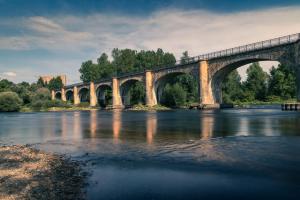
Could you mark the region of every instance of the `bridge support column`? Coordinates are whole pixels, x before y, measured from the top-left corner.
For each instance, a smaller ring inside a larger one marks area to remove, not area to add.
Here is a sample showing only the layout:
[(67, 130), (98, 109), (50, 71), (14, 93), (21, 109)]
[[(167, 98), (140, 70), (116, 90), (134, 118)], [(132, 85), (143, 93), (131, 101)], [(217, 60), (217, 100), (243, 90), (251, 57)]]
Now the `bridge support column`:
[(90, 85), (90, 106), (93, 107), (97, 105), (97, 98), (95, 89), (95, 85), (94, 82), (91, 82)]
[(210, 86), (209, 79), (208, 62), (206, 61), (201, 61), (199, 65), (199, 95), (200, 95), (199, 99), (200, 103), (206, 105), (210, 105), (215, 104), (215, 102), (213, 97), (211, 85)]
[(112, 82), (112, 91), (113, 107), (114, 109), (118, 109), (123, 107), (121, 98), (120, 93), (119, 85), (118, 80), (116, 77), (113, 77)]
[(66, 95), (65, 90), (62, 86), (61, 91), (61, 100), (65, 102), (66, 100)]
[(80, 104), (80, 100), (78, 92), (78, 88), (75, 86), (74, 85), (73, 92), (74, 105), (76, 105)]
[(157, 101), (154, 86), (153, 79), (153, 75), (152, 71), (146, 71), (145, 76), (145, 80), (146, 96), (146, 105), (151, 107), (152, 106), (157, 105)]
[(51, 100), (55, 100), (55, 91), (53, 90), (51, 90)]

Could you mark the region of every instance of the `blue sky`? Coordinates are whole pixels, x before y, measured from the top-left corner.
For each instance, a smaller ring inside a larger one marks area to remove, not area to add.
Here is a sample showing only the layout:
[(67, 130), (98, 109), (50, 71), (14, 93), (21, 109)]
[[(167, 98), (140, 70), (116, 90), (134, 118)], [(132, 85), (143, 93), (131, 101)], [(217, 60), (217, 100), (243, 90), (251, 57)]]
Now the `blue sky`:
[[(80, 81), (78, 70), (82, 61), (90, 59), (95, 60), (103, 52), (110, 53), (113, 48), (155, 49), (160, 48), (172, 52), (179, 58), (181, 53), (187, 49), (192, 56), (257, 41), (294, 33), (300, 32), (300, 0), (267, 0), (263, 1), (247, 0), (222, 0), (166, 0), (162, 1), (154, 0), (104, 0), (100, 1), (90, 0), (0, 0), (0, 78), (5, 78), (17, 82), (24, 80), (31, 82), (36, 80), (39, 75), (50, 74), (67, 74), (69, 83)], [(270, 65), (265, 66), (266, 71)], [(243, 75), (245, 71), (239, 70)]]

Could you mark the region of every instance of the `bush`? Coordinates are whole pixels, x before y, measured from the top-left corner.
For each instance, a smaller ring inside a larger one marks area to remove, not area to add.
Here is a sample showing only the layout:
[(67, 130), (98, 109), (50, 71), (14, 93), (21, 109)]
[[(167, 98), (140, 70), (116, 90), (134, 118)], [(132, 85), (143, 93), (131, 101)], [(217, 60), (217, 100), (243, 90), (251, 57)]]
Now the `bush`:
[(89, 107), (90, 105), (90, 103), (88, 102), (81, 102), (81, 103), (76, 106), (79, 107)]
[(45, 109), (53, 107), (71, 107), (71, 106), (67, 104), (67, 103), (60, 100), (37, 100), (33, 102), (32, 102), (31, 106), (34, 110), (38, 110)]
[(185, 104), (187, 95), (186, 91), (182, 88), (180, 84), (176, 83), (173, 85), (171, 85), (167, 84), (163, 92), (162, 97), (162, 103), (167, 106), (176, 107), (177, 107), (181, 106)]
[(32, 98), (32, 102), (40, 100), (50, 100), (51, 98), (51, 94), (49, 90), (50, 89), (44, 88), (39, 88), (39, 90), (38, 88), (34, 94), (33, 94)]
[(36, 90), (36, 91), (32, 96), (31, 103), (31, 107), (35, 110), (39, 110), (43, 108), (48, 108), (48, 105), (52, 103), (50, 103), (51, 96), (50, 91), (46, 88), (40, 88)]
[(22, 101), (17, 94), (18, 93), (12, 92), (1, 92), (0, 95), (0, 112), (12, 112), (19, 111), (23, 102)]
[(46, 100), (45, 105), (47, 108), (52, 107), (69, 107), (71, 106), (66, 103), (68, 102), (64, 102), (60, 100), (49, 100), (51, 101), (47, 101)]
[(40, 110), (41, 108), (45, 108), (45, 101), (43, 100), (36, 100), (31, 102), (31, 107), (35, 110)]

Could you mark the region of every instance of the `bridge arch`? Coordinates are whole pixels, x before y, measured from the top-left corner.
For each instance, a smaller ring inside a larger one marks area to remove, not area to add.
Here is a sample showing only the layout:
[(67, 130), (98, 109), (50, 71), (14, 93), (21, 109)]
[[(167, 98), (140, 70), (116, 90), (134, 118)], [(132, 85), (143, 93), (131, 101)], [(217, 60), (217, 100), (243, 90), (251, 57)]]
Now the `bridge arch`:
[(175, 83), (175, 78), (183, 75), (187, 75), (193, 77), (193, 79), (197, 82), (197, 86), (196, 90), (198, 91), (198, 79), (197, 74), (198, 76), (198, 70), (197, 72), (196, 68), (189, 68), (189, 69), (174, 71), (175, 72), (164, 73), (164, 74), (157, 77), (154, 84), (155, 86), (155, 91), (158, 104), (159, 103), (163, 103), (163, 101), (162, 97), (165, 86), (169, 83), (170, 84)]
[(110, 84), (102, 84), (97, 87), (96, 92), (97, 97), (99, 106), (103, 108), (107, 107), (107, 106), (112, 104), (112, 88)]
[(255, 58), (249, 58), (241, 59), (226, 63), (217, 67), (211, 67), (209, 84), (212, 90), (213, 98), (216, 103), (222, 103), (222, 86), (225, 79), (232, 71), (244, 66), (250, 64), (257, 62), (266, 61), (274, 61), (281, 62), (277, 59), (267, 58), (257, 58), (253, 57)]
[(59, 91), (55, 93), (55, 99), (60, 100), (62, 99), (62, 95), (61, 91)]
[(74, 95), (73, 90), (70, 89), (66, 91), (66, 100), (72, 102), (74, 102)]
[[(145, 103), (145, 84), (142, 78), (132, 78), (132, 79), (128, 79), (125, 81), (121, 81), (120, 84), (120, 92), (122, 103), (124, 106), (128, 106), (139, 103)], [(132, 95), (134, 94), (130, 94), (131, 91), (137, 88), (138, 87), (142, 87), (144, 88), (140, 88), (136, 94), (137, 97), (136, 97), (132, 99)], [(135, 101), (132, 101), (133, 100)]]
[(81, 103), (88, 102), (90, 102), (90, 91), (88, 87), (83, 87), (81, 88), (80, 88), (78, 92), (79, 98)]

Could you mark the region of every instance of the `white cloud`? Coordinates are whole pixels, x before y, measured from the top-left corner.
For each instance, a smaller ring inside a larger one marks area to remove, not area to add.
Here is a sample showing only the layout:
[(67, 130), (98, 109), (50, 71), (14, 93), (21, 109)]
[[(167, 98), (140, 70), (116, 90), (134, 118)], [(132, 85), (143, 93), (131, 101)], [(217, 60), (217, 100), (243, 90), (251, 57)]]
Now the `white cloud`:
[[(91, 59), (95, 60), (101, 51), (109, 53), (115, 47), (119, 48), (152, 49), (162, 48), (166, 51), (174, 52), (178, 59), (183, 51), (188, 50), (191, 56), (210, 52), (267, 39), (300, 32), (300, 7), (284, 7), (252, 11), (232, 13), (215, 13), (202, 10), (185, 11), (179, 10), (163, 10), (146, 17), (132, 17), (107, 14), (96, 14), (85, 16), (55, 16), (47, 18), (38, 16), (34, 17), (26, 18), (21, 25), (23, 29), (30, 30), (20, 36), (8, 37), (0, 36), (0, 49), (22, 50), (35, 49), (46, 49), (52, 51), (58, 51), (62, 53), (69, 52), (73, 52), (75, 58), (82, 58), (84, 60)], [(78, 59), (65, 61), (75, 64), (74, 68), (68, 70), (74, 70), (72, 77), (78, 76), (78, 69), (81, 63)], [(49, 64), (54, 60), (49, 60)], [(59, 61), (55, 62), (59, 65)]]
[(0, 72), (0, 80), (3, 79), (7, 79), (11, 81), (16, 81), (17, 77), (17, 73), (16, 72), (8, 71), (6, 72)]
[(2, 73), (1, 74), (1, 75), (9, 77), (15, 77), (18, 75), (14, 72), (4, 72)]

